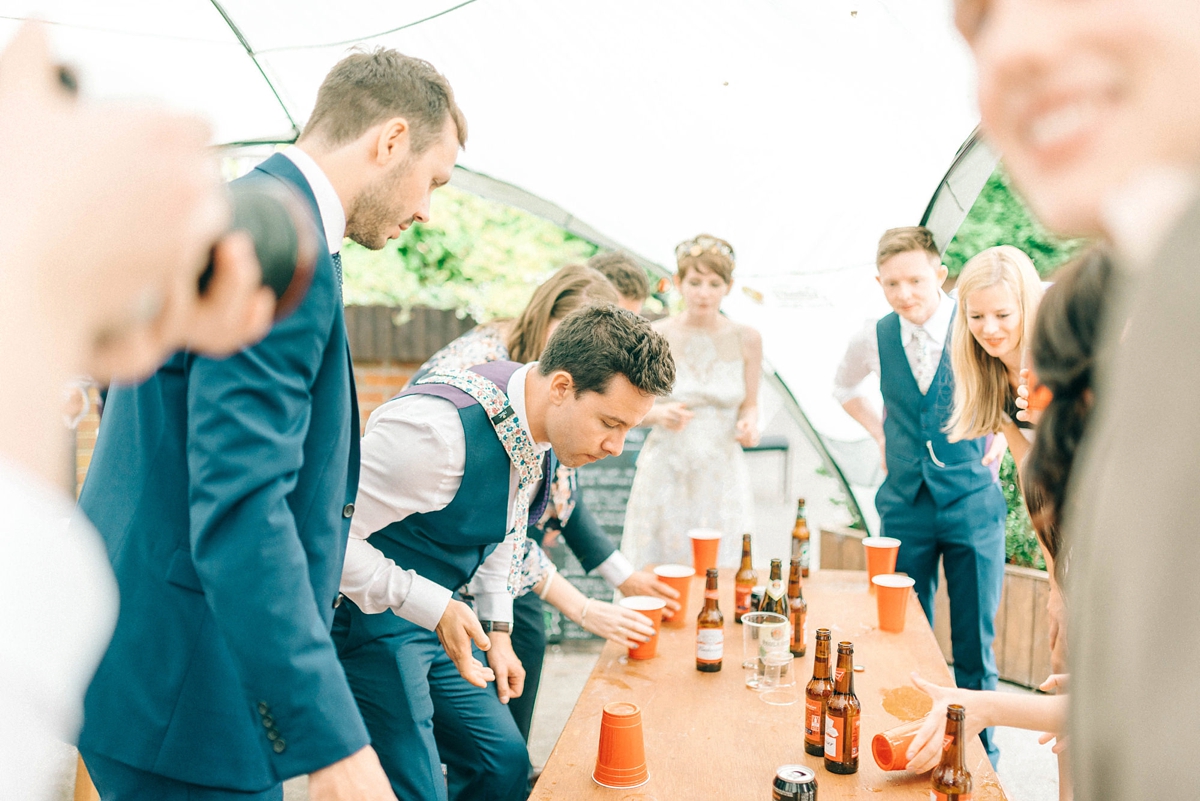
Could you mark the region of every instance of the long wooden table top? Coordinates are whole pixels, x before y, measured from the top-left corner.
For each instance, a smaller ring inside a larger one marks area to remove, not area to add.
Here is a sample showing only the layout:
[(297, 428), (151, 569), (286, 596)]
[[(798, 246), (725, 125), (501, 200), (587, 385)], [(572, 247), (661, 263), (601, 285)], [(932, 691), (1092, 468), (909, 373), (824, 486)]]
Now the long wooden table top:
[[(742, 666), (742, 626), (733, 622), (733, 570), (720, 572), (720, 605), (725, 618), (725, 652), (720, 673), (700, 673), (694, 663), (695, 621), (702, 602), (703, 580), (693, 579), (683, 626), (663, 626), (655, 659), (641, 661), (622, 660), (626, 650), (607, 643), (531, 795), (533, 801), (602, 799), (628, 801), (759, 801), (769, 798), (776, 768), (785, 764), (804, 764), (816, 770), (820, 799), (929, 800), (929, 774), (880, 771), (871, 755), (870, 742), (876, 733), (924, 715), (932, 702), (908, 680), (912, 671), (937, 684), (952, 686), (954, 681), (914, 595), (909, 601), (904, 633), (897, 634), (878, 631), (875, 596), (868, 594), (865, 572), (821, 570), (805, 581), (804, 594), (808, 604), (808, 645), (806, 657), (794, 659), (799, 700), (791, 706), (771, 706), (744, 685)], [(824, 771), (822, 758), (806, 755), (803, 745), (803, 688), (811, 676), (817, 627), (832, 629), (834, 650), (838, 641), (849, 640), (855, 644), (855, 663), (865, 669), (854, 674), (855, 690), (862, 706), (860, 766), (856, 775), (840, 776)], [(597, 753), (602, 707), (613, 701), (629, 701), (641, 706), (650, 781), (641, 787), (622, 790), (601, 788), (591, 778)], [(968, 745), (967, 764), (973, 776), (975, 801), (1002, 801), (1006, 797), (977, 737)]]

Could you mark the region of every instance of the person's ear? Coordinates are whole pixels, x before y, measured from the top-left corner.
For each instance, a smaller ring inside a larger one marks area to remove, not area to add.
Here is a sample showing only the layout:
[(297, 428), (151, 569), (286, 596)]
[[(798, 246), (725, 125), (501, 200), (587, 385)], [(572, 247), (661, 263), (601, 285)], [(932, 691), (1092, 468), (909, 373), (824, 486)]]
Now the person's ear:
[(388, 120), (381, 125), (376, 138), (374, 160), (379, 167), (389, 168), (408, 157), (411, 150), (411, 129), (406, 119), (402, 117), (396, 117)]
[(875, 277), (874, 278), (876, 281), (880, 286), (882, 289), (882, 283), (881, 278), (878, 273), (877, 273)]
[(948, 267), (943, 263), (939, 262), (936, 269), (937, 281), (938, 286), (940, 287), (944, 284), (948, 277)]
[(550, 377), (550, 402), (554, 405), (562, 405), (574, 392), (574, 382), (572, 377), (566, 370), (556, 370)]

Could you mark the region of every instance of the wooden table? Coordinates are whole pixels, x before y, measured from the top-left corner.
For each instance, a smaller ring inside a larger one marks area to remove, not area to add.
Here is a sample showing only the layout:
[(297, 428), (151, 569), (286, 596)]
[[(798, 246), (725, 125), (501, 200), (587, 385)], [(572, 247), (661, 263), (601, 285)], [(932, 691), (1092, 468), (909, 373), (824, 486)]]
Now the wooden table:
[[(806, 657), (794, 659), (800, 701), (790, 706), (771, 706), (744, 685), (742, 661), (742, 626), (733, 623), (733, 570), (721, 571), (720, 604), (725, 617), (725, 647), (722, 671), (702, 674), (694, 666), (695, 621), (703, 596), (703, 580), (694, 578), (683, 626), (663, 626), (656, 659), (641, 661), (623, 660), (625, 650), (607, 643), (532, 794), (533, 801), (603, 799), (607, 801), (761, 801), (770, 797), (775, 768), (785, 764), (804, 764), (816, 770), (820, 800), (863, 799), (929, 801), (929, 775), (881, 771), (871, 757), (870, 744), (874, 734), (922, 715), (930, 700), (913, 689), (908, 676), (913, 670), (932, 682), (952, 686), (953, 679), (914, 595), (909, 602), (904, 633), (879, 632), (874, 596), (867, 593), (865, 572), (822, 570), (805, 581), (809, 639)], [(817, 627), (831, 628), (834, 646), (845, 639), (855, 644), (855, 662), (866, 669), (855, 674), (855, 691), (863, 706), (858, 773), (840, 777), (824, 770), (822, 758), (806, 755), (803, 746), (803, 687), (811, 675)], [(638, 788), (618, 790), (601, 788), (590, 779), (596, 757), (602, 707), (613, 701), (630, 701), (641, 706), (650, 782)], [(1006, 798), (977, 737), (968, 746), (968, 765), (973, 775), (975, 801), (1002, 801)]]

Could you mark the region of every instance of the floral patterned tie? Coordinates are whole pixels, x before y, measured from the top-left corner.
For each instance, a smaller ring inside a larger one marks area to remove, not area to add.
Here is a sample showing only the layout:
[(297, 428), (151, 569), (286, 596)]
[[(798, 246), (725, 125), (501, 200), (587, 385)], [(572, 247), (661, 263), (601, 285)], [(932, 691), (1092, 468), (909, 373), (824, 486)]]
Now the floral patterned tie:
[[(512, 545), (512, 555), (507, 584), (509, 594), (517, 598), (525, 584), (526, 528), (530, 519), (530, 503), (533, 489), (543, 477), (543, 459), (538, 454), (531, 438), (526, 432), (506, 396), (495, 383), (474, 372), (457, 370), (431, 372), (416, 384), (445, 384), (465, 392), (478, 402), (488, 415), (499, 439), (509, 456), (512, 465), (518, 472), (519, 482), (511, 522), (504, 541)], [(540, 508), (546, 509), (543, 501)]]

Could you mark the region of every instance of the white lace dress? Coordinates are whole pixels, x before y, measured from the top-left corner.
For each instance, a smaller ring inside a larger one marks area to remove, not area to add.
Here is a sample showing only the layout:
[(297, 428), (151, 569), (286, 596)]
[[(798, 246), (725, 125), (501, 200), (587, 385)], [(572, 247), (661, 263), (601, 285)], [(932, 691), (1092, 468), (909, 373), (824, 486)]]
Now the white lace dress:
[(746, 395), (745, 372), (740, 327), (725, 320), (725, 327), (716, 333), (686, 328), (671, 320), (660, 329), (669, 341), (676, 365), (675, 393), (661, 402), (683, 402), (695, 415), (683, 431), (671, 431), (656, 425), (646, 440), (640, 454), (628, 504), (621, 549), (638, 569), (648, 564), (674, 563), (691, 564), (691, 545), (686, 533), (692, 528), (712, 528), (723, 532), (718, 558), (719, 566), (736, 566), (740, 557), (741, 535), (753, 529), (752, 491), (745, 456), (735, 438), (738, 410)]

